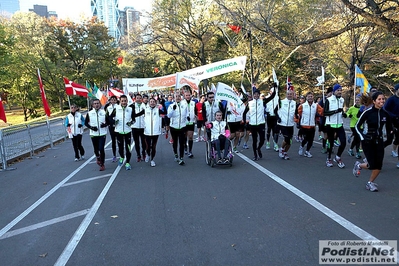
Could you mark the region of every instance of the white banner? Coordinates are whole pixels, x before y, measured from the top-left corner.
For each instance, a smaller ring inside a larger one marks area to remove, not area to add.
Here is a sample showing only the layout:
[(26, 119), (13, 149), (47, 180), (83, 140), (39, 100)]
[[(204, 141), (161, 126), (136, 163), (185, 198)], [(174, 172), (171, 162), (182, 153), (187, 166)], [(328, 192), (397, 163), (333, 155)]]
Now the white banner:
[[(201, 80), (234, 71), (243, 70), (245, 69), (246, 61), (246, 56), (242, 56), (213, 63), (187, 70), (179, 73), (179, 76), (182, 75), (186, 78), (187, 84), (191, 87), (188, 83), (189, 81), (198, 80), (197, 86)], [(156, 78), (128, 78), (122, 79), (123, 86), (124, 91), (126, 90), (134, 92), (138, 92), (161, 89), (170, 87), (174, 87), (181, 81), (177, 80), (178, 73)], [(198, 85), (197, 88), (198, 91)]]
[(219, 82), (216, 87), (215, 100), (226, 100), (227, 102), (231, 102), (234, 104), (238, 105), (242, 102), (241, 101), (239, 97), (234, 91), (231, 87), (223, 83)]

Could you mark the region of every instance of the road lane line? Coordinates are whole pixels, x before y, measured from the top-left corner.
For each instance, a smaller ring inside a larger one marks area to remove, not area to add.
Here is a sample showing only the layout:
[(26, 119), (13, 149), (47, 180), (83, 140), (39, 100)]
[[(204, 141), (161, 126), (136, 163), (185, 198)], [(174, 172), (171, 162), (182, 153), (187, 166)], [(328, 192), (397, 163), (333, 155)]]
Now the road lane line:
[[(55, 186), (39, 199), (13, 220), (8, 224), (0, 230), (0, 238), (6, 233), (13, 227), (23, 219), (31, 212), (48, 198), (75, 175), (95, 158), (94, 154), (89, 160), (87, 160), (80, 166), (70, 174), (63, 180)], [(107, 147), (111, 142), (111, 141), (106, 145)]]
[(104, 175), (103, 175), (95, 177), (85, 179), (77, 181), (67, 183), (62, 186), (63, 187), (65, 187), (78, 184), (95, 180), (100, 179), (102, 178), (111, 176), (113, 174), (106, 174)]
[[(358, 237), (363, 240), (367, 240), (380, 241), (380, 240), (343, 217), (338, 214), (303, 192), (295, 187), (276, 175), (239, 152), (237, 155), (245, 161), (253, 166), (279, 184), (303, 200), (337, 223)], [(399, 259), (399, 253), (397, 250), (396, 254), (396, 258)]]
[[(57, 266), (62, 266), (66, 265), (80, 241), (84, 234), (94, 217), (102, 203), (111, 186), (115, 180), (123, 165), (121, 165), (116, 168), (99, 196), (93, 205), (88, 213), (85, 217), (76, 231), (59, 257), (54, 265)], [(131, 146), (132, 151), (135, 145), (134, 141)], [(127, 161), (125, 157), (124, 162)]]
[(63, 216), (39, 223), (25, 227), (11, 231), (8, 232), (1, 237), (0, 236), (0, 240), (15, 236), (21, 234), (41, 228), (54, 224), (61, 222), (81, 216), (86, 215), (89, 211), (89, 209), (85, 209), (87, 210), (84, 210), (73, 213)]

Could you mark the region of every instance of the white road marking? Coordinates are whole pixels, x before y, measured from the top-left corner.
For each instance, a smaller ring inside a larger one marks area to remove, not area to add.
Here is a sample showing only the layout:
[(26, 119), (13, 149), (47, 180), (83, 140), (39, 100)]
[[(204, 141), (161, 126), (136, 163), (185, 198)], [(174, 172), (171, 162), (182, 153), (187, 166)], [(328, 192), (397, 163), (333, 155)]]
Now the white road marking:
[(113, 174), (106, 174), (104, 175), (103, 175), (95, 177), (85, 179), (81, 180), (68, 183), (65, 184), (61, 187), (64, 187), (78, 184), (91, 181), (111, 176)]
[(81, 211), (70, 214), (56, 218), (46, 221), (32, 225), (22, 228), (11, 231), (8, 232), (1, 237), (0, 236), (0, 240), (15, 236), (20, 234), (35, 230), (50, 225), (61, 222), (81, 216), (85, 215), (89, 212), (89, 208)]
[[(308, 195), (303, 192), (282, 179), (276, 175), (250, 159), (244, 155), (240, 153), (236, 154), (245, 161), (253, 166), (276, 182), (309, 204), (334, 221), (358, 237), (363, 240), (371, 240), (380, 241), (372, 235), (349, 221), (335, 212), (325, 206)], [(396, 254), (396, 258), (399, 259), (399, 253), (397, 250)]]

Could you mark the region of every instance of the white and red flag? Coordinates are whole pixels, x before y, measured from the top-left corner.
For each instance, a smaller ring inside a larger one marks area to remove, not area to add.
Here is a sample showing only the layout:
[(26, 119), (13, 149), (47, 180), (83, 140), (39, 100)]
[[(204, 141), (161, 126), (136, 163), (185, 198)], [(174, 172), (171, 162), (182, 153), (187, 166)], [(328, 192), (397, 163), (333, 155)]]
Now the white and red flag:
[(77, 83), (75, 83), (69, 80), (65, 77), (64, 76), (64, 81), (67, 95), (76, 95), (88, 98), (88, 89), (84, 86)]
[(43, 83), (41, 77), (39, 67), (37, 70), (39, 86), (44, 109), (47, 116), (50, 117), (51, 114), (51, 110), (50, 109), (47, 101), (46, 96), (44, 89)]
[(115, 88), (109, 88), (108, 91), (108, 95), (109, 97), (114, 96), (118, 97), (119, 99), (120, 97), (120, 96), (124, 95), (124, 92), (122, 90)]

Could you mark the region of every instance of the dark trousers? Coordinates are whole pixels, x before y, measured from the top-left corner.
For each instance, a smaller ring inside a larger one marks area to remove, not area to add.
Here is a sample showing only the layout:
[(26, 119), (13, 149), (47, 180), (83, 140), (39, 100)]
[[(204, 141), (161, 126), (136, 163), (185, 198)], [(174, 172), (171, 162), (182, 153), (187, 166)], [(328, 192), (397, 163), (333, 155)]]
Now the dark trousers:
[[(265, 124), (262, 124), (258, 125), (250, 125), (250, 131), (251, 129), (253, 143), (252, 144), (254, 155), (257, 156), (257, 151), (259, 148), (260, 150), (263, 145), (265, 141)], [(257, 143), (258, 135), (259, 133), (259, 144)]]
[(353, 137), (353, 140), (351, 144), (350, 149), (354, 149), (352, 148), (356, 147), (356, 152), (359, 152), (360, 148), (360, 141), (361, 143), (360, 137), (357, 132), (355, 128), (356, 127), (351, 128), (352, 133)]
[(186, 132), (185, 128), (177, 129), (171, 127), (170, 130), (173, 141), (173, 151), (175, 155), (178, 154), (177, 151), (177, 145), (179, 145), (179, 157), (182, 158), (184, 157), (184, 153), (185, 137), (185, 132)]
[[(82, 145), (82, 136), (83, 135), (79, 134), (75, 136), (73, 136), (72, 141), (73, 147), (75, 154), (75, 158), (78, 159), (85, 154), (85, 151)], [(80, 156), (79, 154), (80, 152)]]
[(342, 126), (338, 128), (334, 128), (328, 125), (326, 125), (327, 133), (327, 137), (329, 142), (328, 153), (328, 158), (331, 159), (331, 155), (334, 144), (335, 135), (340, 142), (340, 146), (339, 147), (336, 155), (340, 158), (346, 146), (346, 134), (343, 126)]
[(105, 156), (105, 149), (106, 135), (102, 136), (97, 136), (91, 137), (92, 142), (95, 156), (99, 159), (101, 167), (103, 164), (104, 166)]
[(270, 139), (271, 134), (272, 132), (273, 139), (277, 144), (277, 140), (276, 137), (278, 137), (277, 126), (277, 116), (267, 116), (267, 137), (266, 137), (268, 142)]
[(156, 148), (159, 136), (160, 135), (150, 136), (145, 135), (146, 153), (149, 155), (151, 155), (151, 160), (153, 160), (156, 154)]
[[(135, 150), (138, 158), (145, 157), (146, 153), (146, 138), (144, 134), (144, 128), (133, 128), (132, 131), (133, 139), (135, 143)], [(140, 144), (141, 146), (141, 155), (140, 152)]]
[(131, 155), (131, 150), (130, 152), (131, 144), (131, 134), (130, 132), (126, 134), (124, 134), (118, 133), (117, 136), (118, 146), (119, 154), (121, 158), (125, 158), (125, 156), (124, 152), (126, 152), (126, 163), (130, 163)]
[(302, 132), (303, 140), (301, 144), (302, 147), (304, 147), (306, 143), (307, 144), (306, 151), (309, 151), (313, 144), (315, 133), (315, 127), (311, 127), (313, 128), (302, 128)]

